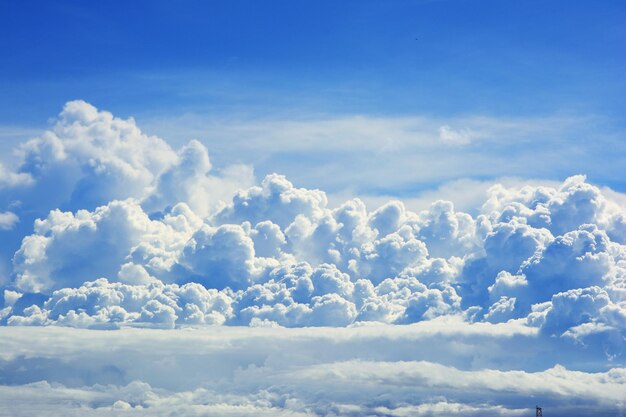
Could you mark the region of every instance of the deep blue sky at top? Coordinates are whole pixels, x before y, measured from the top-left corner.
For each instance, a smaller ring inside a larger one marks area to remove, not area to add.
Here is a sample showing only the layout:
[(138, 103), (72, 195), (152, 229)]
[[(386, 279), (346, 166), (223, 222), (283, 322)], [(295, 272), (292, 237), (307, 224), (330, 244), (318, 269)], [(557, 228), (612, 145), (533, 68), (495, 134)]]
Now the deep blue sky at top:
[(121, 116), (194, 112), (266, 117), (278, 114), (423, 114), (438, 115), (473, 114), (499, 115), (572, 114), (601, 114), (619, 123), (626, 107), (626, 2), (601, 0), (577, 1), (450, 0), (434, 1), (231, 1), (13, 1), (1, 0), (0, 13), (0, 125), (41, 126), (69, 99), (81, 98)]

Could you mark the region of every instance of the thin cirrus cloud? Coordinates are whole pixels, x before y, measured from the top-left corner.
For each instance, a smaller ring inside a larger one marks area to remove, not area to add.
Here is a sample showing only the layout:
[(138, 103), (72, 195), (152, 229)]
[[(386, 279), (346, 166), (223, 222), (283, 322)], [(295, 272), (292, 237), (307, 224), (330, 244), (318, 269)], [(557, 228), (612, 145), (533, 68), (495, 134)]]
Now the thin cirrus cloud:
[[(265, 176), (277, 169), (299, 184), (312, 188), (320, 187), (332, 193), (371, 197), (390, 195), (404, 199), (462, 178), (489, 180), (507, 177), (560, 179), (579, 172), (584, 172), (600, 182), (623, 186), (622, 179), (609, 167), (622, 163), (623, 145), (610, 122), (598, 116), (558, 115), (539, 117), (512, 117), (460, 116), (445, 118), (418, 116), (320, 116), (297, 120), (224, 120), (208, 115), (190, 113), (176, 118), (142, 116), (142, 127), (181, 145), (189, 137), (200, 137), (214, 156), (222, 162), (241, 162), (253, 164), (257, 173)], [(621, 152), (607, 152), (609, 148)]]
[(119, 410), (136, 415), (187, 415), (191, 414), (344, 415), (523, 415), (530, 399), (550, 406), (556, 415), (569, 415), (575, 397), (578, 415), (623, 411), (626, 322), (626, 215), (621, 194), (592, 185), (583, 174), (536, 186), (518, 179), (488, 187), (478, 209), (470, 215), (446, 200), (434, 200), (425, 210), (414, 211), (396, 199), (372, 209), (356, 197), (335, 205), (321, 189), (296, 187), (286, 176), (271, 173), (257, 183), (249, 164), (234, 164), (215, 169), (204, 144), (194, 140), (176, 150), (161, 138), (144, 133), (133, 119), (123, 120), (81, 101), (68, 102), (51, 130), (17, 148), (18, 162), (0, 171), (0, 226), (2, 269), (0, 399), (17, 398), (10, 415), (38, 414), (57, 403), (60, 416), (80, 409), (90, 416)]

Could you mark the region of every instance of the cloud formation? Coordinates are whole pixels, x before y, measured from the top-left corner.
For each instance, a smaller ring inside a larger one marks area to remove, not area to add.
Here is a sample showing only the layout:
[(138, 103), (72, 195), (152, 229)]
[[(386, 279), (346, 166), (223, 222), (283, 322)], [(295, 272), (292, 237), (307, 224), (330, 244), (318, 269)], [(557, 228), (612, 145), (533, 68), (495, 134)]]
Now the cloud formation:
[[(528, 318), (529, 323), (540, 323), (534, 311), (566, 291), (596, 287), (603, 290), (620, 316), (623, 312), (625, 211), (582, 176), (573, 176), (557, 187), (491, 188), (479, 216), (456, 211), (451, 203), (439, 200), (420, 213), (408, 211), (400, 201), (391, 201), (370, 212), (358, 198), (331, 209), (324, 191), (298, 188), (281, 175), (269, 175), (258, 185), (236, 191), (231, 201), (212, 202), (212, 195), (222, 196), (224, 184), (237, 184), (226, 177), (210, 177), (211, 166), (205, 146), (194, 140), (176, 153), (161, 139), (144, 135), (131, 120), (120, 120), (83, 102), (69, 102), (52, 131), (21, 146), (23, 160), (17, 173), (4, 173), (8, 179), (26, 175), (32, 181), (15, 190), (42, 204), (54, 202), (34, 198), (43, 182), (64, 177), (57, 190), (66, 197), (55, 196), (60, 207), (82, 207), (74, 211), (55, 208), (34, 223), (33, 232), (26, 234), (12, 257), (14, 281), (6, 287), (21, 294), (40, 293), (51, 297), (45, 303), (3, 314), (5, 323), (65, 323), (77, 326), (98, 323), (160, 323), (172, 326), (188, 322), (195, 312), (212, 315), (201, 302), (187, 303), (183, 299), (167, 296), (193, 282), (222, 295), (231, 312), (211, 322), (242, 324), (269, 322), (287, 326), (327, 325), (341, 326), (360, 321), (409, 323), (446, 315), (462, 315), (469, 320), (503, 321)], [(94, 305), (65, 301), (61, 311), (55, 301), (64, 291), (102, 293), (92, 299), (118, 300)], [(129, 304), (102, 294), (132, 286), (145, 302)], [(17, 206), (18, 214), (3, 213), (4, 228), (13, 227), (23, 206)], [(115, 319), (103, 310), (115, 307), (121, 316)], [(601, 316), (591, 315), (587, 320), (594, 323)], [(90, 319), (73, 321), (68, 316)]]
[[(36, 337), (22, 326), (52, 326), (59, 335), (85, 335), (85, 329), (118, 329), (119, 338), (135, 327), (170, 329), (173, 338), (207, 325), (219, 332), (268, 332), (258, 341), (266, 350), (276, 335), (315, 335), (314, 340), (335, 327), (340, 337), (362, 328), (401, 334), (419, 329), (418, 343), (428, 343), (417, 357), (394, 336), (383, 342), (370, 334), (370, 342), (385, 352), (379, 356), (364, 348), (353, 355), (341, 350), (326, 361), (272, 365), (243, 351), (230, 385), (210, 388), (196, 382), (174, 388), (142, 371), (130, 379), (132, 363), (84, 371), (76, 361), (69, 370), (50, 358), (31, 363), (11, 352), (5, 358), (1, 396), (39, 395), (52, 403), (77, 394), (94, 416), (122, 408), (139, 415), (148, 411), (165, 414), (191, 398), (178, 412), (289, 415), (393, 415), (446, 413), (453, 415), (520, 415), (521, 396), (546, 395), (565, 416), (567, 399), (581, 395), (585, 407), (612, 407), (624, 392), (623, 366), (626, 362), (626, 209), (617, 194), (604, 192), (578, 174), (555, 186), (492, 186), (478, 214), (459, 212), (451, 202), (438, 200), (421, 212), (409, 211), (401, 201), (389, 201), (370, 211), (359, 198), (332, 206), (323, 190), (298, 188), (284, 176), (272, 173), (255, 185), (251, 167), (237, 165), (215, 170), (205, 146), (193, 140), (176, 152), (163, 139), (143, 134), (132, 119), (121, 120), (80, 100), (68, 103), (51, 130), (19, 147), (15, 170), (0, 167), (0, 291), (0, 331), (25, 338)], [(558, 347), (564, 355), (543, 359), (537, 350), (529, 357), (511, 358), (509, 350), (536, 344), (544, 351)], [(484, 331), (498, 349), (486, 353), (473, 350)], [(382, 381), (392, 397), (376, 399), (371, 380)], [(472, 346), (469, 358), (449, 350), (444, 344)], [(66, 371), (73, 375), (93, 374), (93, 378), (77, 381), (62, 375)], [(410, 400), (408, 387), (423, 386), (416, 401)], [(246, 385), (246, 378), (268, 381), (269, 386)], [(442, 327), (451, 326), (460, 332), (439, 337)], [(477, 401), (485, 392), (492, 393), (490, 405)], [(51, 367), (44, 375), (33, 370), (42, 363)], [(301, 355), (314, 357), (312, 340)], [(506, 387), (529, 386), (513, 396)], [(540, 391), (532, 387), (541, 381), (549, 381)], [(32, 369), (32, 375), (25, 379), (21, 369)], [(19, 345), (11, 345), (6, 352), (20, 351)], [(317, 398), (323, 390), (331, 401)], [(292, 383), (296, 392), (282, 390)], [(240, 383), (245, 392), (232, 392)], [(341, 386), (354, 388), (343, 395)]]
[[(68, 415), (79, 412), (83, 415), (94, 416), (123, 412), (130, 415), (236, 415), (355, 416), (454, 415), (523, 416), (533, 412), (534, 404), (539, 403), (554, 416), (591, 416), (599, 410), (616, 415), (623, 411), (626, 369), (621, 367), (595, 372), (579, 371), (576, 346), (543, 336), (521, 324), (467, 324), (461, 320), (436, 320), (408, 326), (373, 325), (348, 328), (313, 328), (291, 329), (270, 327), (248, 328), (229, 326), (164, 331), (128, 328), (115, 332), (102, 332), (56, 327), (6, 327), (4, 338), (0, 339), (0, 401), (6, 404), (5, 415)], [(602, 363), (602, 358), (597, 358), (586, 365)]]
[(142, 202), (145, 212), (151, 213), (172, 207), (182, 201), (202, 216), (220, 208), (221, 202), (230, 198), (237, 189), (253, 185), (252, 168), (240, 165), (227, 166), (219, 173), (212, 172), (207, 149), (196, 140), (176, 152), (161, 138), (144, 134), (132, 118), (126, 120), (118, 118), (83, 101), (72, 101), (67, 103), (51, 129), (41, 135), (20, 145), (15, 151), (14, 169), (10, 170), (0, 165), (0, 235), (3, 243), (0, 253), (4, 264), (9, 263), (24, 237), (32, 233), (35, 220), (46, 217), (55, 209), (64, 212), (92, 211), (113, 201), (131, 199)]

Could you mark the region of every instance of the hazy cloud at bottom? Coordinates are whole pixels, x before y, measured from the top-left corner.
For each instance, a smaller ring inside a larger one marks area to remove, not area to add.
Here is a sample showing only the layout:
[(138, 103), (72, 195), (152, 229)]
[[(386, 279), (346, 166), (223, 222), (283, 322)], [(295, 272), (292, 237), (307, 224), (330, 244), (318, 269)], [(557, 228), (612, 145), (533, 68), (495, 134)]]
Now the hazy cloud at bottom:
[(5, 405), (0, 415), (203, 415), (462, 415), (528, 415), (536, 403), (543, 405), (553, 416), (592, 415), (600, 409), (618, 414), (624, 410), (626, 368), (604, 369), (604, 357), (579, 359), (575, 347), (556, 340), (540, 338), (537, 332), (518, 324), (469, 324), (449, 318), (405, 326), (389, 325), (369, 325), (346, 328), (280, 328), (206, 327), (194, 329), (160, 330), (126, 328), (113, 332), (54, 327), (16, 327), (1, 329), (0, 401)]

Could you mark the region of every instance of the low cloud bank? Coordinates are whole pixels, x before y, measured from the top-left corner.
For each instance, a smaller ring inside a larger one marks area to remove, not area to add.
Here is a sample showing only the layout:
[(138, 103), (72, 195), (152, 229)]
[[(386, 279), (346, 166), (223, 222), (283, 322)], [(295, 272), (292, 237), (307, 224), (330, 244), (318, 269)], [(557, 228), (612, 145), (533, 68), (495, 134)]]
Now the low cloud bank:
[[(537, 402), (554, 416), (593, 415), (598, 410), (618, 413), (624, 409), (626, 367), (590, 373), (574, 369), (580, 366), (574, 347), (553, 339), (547, 339), (522, 324), (469, 324), (456, 319), (439, 319), (406, 326), (375, 325), (347, 328), (247, 328), (226, 326), (178, 330), (124, 329), (112, 333), (59, 327), (22, 327), (4, 328), (0, 346), (0, 401), (8, 405), (0, 415), (104, 415), (108, 413), (135, 415), (323, 415), (350, 416), (455, 415), (522, 416), (533, 412), (532, 408)], [(567, 366), (555, 364), (564, 360)]]

